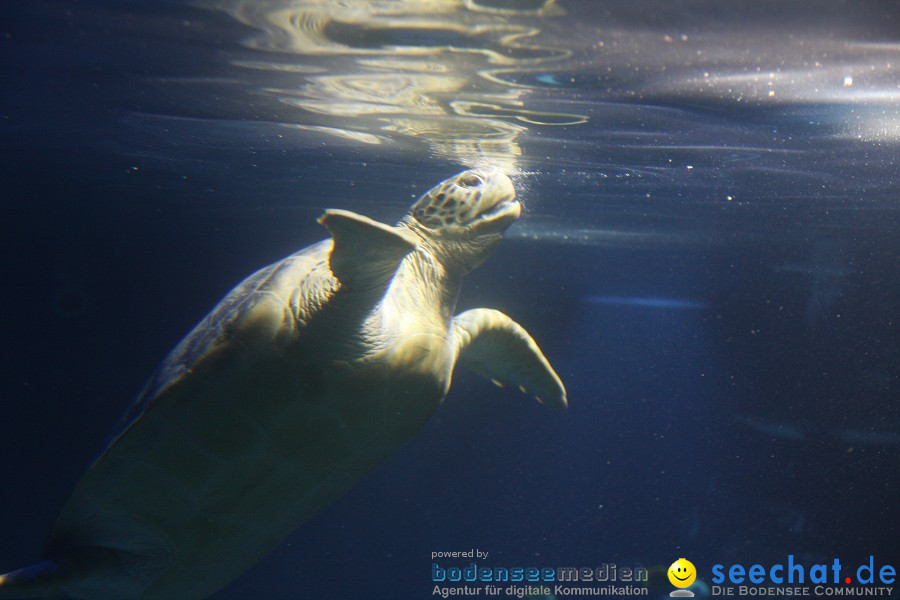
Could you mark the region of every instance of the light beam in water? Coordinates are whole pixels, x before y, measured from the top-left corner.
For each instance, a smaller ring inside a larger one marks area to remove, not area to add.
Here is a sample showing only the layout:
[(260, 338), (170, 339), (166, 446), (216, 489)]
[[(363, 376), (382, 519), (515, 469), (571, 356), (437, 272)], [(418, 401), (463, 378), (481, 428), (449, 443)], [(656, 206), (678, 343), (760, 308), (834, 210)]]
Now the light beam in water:
[(655, 309), (672, 309), (677, 310), (698, 309), (702, 309), (707, 307), (706, 303), (688, 299), (673, 298), (649, 296), (627, 296), (596, 295), (589, 296), (584, 300), (591, 304), (596, 304), (614, 306), (624, 306)]

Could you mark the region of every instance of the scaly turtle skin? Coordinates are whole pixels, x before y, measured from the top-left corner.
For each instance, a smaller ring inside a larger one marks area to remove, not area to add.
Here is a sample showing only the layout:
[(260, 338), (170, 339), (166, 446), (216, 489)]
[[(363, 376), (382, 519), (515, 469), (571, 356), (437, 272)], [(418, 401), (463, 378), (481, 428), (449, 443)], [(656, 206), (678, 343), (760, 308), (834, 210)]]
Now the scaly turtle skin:
[(461, 278), (486, 258), (521, 212), (510, 178), (496, 171), (474, 170), (456, 175), (427, 192), (394, 228), (343, 210), (328, 210), (320, 220), (332, 236), (255, 273), (235, 288), (170, 354), (123, 421), (120, 431), (78, 484), (52, 530), (41, 563), (0, 577), (0, 598), (35, 597), (62, 593), (80, 599), (194, 599), (208, 596), (242, 573), (304, 522), (329, 504), (416, 433), (446, 396), (457, 361), (494, 380), (519, 384), (553, 407), (566, 406), (564, 386), (528, 333), (503, 313), (479, 308), (453, 316)]

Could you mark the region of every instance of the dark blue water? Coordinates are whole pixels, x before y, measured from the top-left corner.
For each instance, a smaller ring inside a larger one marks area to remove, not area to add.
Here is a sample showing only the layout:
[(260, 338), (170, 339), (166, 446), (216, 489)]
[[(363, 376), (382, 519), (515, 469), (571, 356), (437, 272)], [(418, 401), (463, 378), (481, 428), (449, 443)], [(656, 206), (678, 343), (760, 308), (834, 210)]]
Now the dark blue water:
[[(466, 280), (458, 310), (486, 306), (501, 309), (528, 328), (567, 385), (570, 408), (559, 414), (460, 369), (442, 408), (411, 443), (215, 598), (430, 598), (432, 551), (489, 550), (488, 566), (666, 565), (686, 555), (708, 582), (712, 564), (783, 563), (790, 554), (807, 563), (900, 564), (900, 222), (897, 201), (900, 130), (900, 11), (893, 2), (752, 3), (484, 2), (433, 14), (421, 8), (393, 17), (335, 15), (303, 47), (297, 19), (273, 18), (279, 3), (39, 1), (0, 4), (0, 52), (4, 82), (0, 96), (0, 253), (3, 277), (0, 442), (0, 572), (32, 563), (59, 509), (126, 407), (168, 351), (230, 288), (250, 272), (326, 236), (314, 219), (327, 207), (345, 208), (393, 224), (419, 193), (468, 166), (497, 163), (513, 174), (527, 210), (495, 254)], [(537, 30), (511, 45), (502, 32)]]

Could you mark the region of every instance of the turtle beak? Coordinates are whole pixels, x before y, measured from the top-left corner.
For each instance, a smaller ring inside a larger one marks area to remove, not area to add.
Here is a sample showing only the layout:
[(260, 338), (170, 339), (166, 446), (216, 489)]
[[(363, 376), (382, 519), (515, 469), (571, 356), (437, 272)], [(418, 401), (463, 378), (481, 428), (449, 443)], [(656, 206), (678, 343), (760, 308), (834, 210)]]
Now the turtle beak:
[(514, 222), (521, 216), (521, 204), (514, 197), (510, 199), (497, 204), (488, 211), (479, 215), (479, 222), (475, 223), (475, 227), (480, 232), (486, 229), (493, 231), (503, 232)]
[(507, 175), (498, 170), (482, 171), (481, 175), (486, 179), (485, 187), (491, 190), (490, 197), (482, 197), (482, 203), (476, 216), (474, 226), (478, 231), (504, 232), (521, 214), (521, 205), (516, 199), (516, 193), (513, 183)]

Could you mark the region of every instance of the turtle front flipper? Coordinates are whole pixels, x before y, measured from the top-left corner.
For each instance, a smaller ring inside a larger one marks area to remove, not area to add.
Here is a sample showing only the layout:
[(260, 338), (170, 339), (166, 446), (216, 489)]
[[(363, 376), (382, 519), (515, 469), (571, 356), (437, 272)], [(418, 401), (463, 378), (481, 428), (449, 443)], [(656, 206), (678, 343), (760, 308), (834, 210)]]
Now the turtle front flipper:
[(393, 276), (399, 264), (405, 256), (415, 249), (418, 240), (413, 234), (384, 224), (346, 210), (330, 209), (317, 221), (328, 229), (334, 240), (329, 262), (333, 274), (344, 284), (369, 281), (378, 284), (386, 284)]
[(453, 331), (458, 364), (466, 366), (497, 383), (518, 385), (522, 390), (535, 395), (539, 402), (558, 408), (565, 408), (567, 404), (566, 391), (562, 382), (533, 339), (524, 328), (500, 311), (482, 308), (465, 311), (453, 319)]

